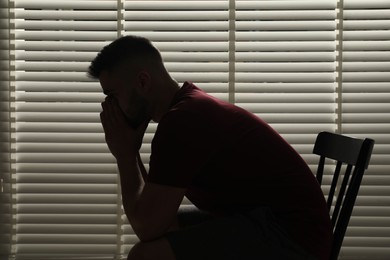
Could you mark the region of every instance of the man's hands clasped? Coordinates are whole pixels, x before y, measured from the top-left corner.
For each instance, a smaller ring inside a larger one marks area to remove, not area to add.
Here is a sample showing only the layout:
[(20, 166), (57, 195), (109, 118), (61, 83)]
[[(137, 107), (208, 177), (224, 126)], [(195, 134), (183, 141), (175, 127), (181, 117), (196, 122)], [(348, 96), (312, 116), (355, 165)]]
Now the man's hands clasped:
[(106, 142), (110, 151), (117, 160), (125, 160), (130, 156), (135, 156), (138, 152), (142, 144), (142, 140), (147, 127), (150, 120), (145, 121), (142, 125), (135, 129), (129, 125), (129, 124), (116, 99), (112, 97), (108, 96), (105, 100), (101, 105), (103, 110), (100, 114), (101, 121), (105, 134)]

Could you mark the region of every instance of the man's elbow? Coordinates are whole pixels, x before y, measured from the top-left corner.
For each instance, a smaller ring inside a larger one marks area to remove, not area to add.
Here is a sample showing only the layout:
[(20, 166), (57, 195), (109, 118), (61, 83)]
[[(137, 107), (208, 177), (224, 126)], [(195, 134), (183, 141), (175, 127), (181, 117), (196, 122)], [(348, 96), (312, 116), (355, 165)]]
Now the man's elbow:
[(151, 214), (139, 214), (139, 212), (135, 211), (130, 215), (129, 213), (128, 218), (130, 223), (132, 227), (134, 232), (139, 239), (140, 241), (145, 242), (151, 241), (159, 238), (163, 236), (167, 229), (165, 229), (163, 223), (159, 223), (159, 219), (156, 219), (150, 218)]

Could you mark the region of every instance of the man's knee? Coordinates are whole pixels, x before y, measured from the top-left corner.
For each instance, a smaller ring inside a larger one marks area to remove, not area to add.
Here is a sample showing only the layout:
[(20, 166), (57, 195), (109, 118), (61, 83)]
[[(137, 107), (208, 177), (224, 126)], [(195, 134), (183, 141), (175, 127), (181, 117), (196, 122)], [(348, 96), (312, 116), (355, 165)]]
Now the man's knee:
[(148, 242), (140, 242), (133, 246), (129, 253), (127, 260), (153, 260), (157, 259), (166, 260), (175, 260), (175, 258), (172, 250), (170, 246), (168, 241), (165, 239), (159, 239), (154, 241)]

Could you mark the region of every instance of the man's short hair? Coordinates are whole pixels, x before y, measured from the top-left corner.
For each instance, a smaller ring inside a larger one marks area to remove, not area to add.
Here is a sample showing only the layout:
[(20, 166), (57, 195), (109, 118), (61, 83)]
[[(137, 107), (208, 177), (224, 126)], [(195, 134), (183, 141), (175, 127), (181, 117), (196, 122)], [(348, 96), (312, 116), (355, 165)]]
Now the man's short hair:
[(98, 79), (103, 70), (111, 70), (126, 62), (131, 61), (139, 62), (148, 60), (157, 63), (162, 63), (162, 58), (160, 53), (158, 49), (153, 45), (149, 39), (142, 37), (129, 35), (117, 39), (108, 45), (104, 47), (96, 57), (91, 63), (90, 67), (89, 65), (88, 75), (92, 78)]

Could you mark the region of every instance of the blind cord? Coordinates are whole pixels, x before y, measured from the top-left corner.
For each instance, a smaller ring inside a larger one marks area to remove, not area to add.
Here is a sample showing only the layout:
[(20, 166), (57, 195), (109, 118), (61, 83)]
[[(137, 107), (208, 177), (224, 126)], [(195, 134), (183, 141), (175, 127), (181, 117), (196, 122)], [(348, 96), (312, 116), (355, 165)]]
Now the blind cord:
[(17, 199), (16, 176), (16, 129), (15, 106), (15, 94), (16, 90), (15, 81), (15, 53), (11, 51), (15, 49), (15, 23), (10, 21), (14, 21), (15, 17), (14, 12), (15, 3), (12, 0), (8, 2), (9, 6), (8, 10), (9, 20), (9, 38), (8, 36), (9, 44), (9, 107), (10, 131), (9, 135), (10, 141), (10, 181), (11, 179), (10, 188), (10, 198), (11, 206), (10, 204), (11, 219), (10, 238), (11, 236), (10, 255), (10, 259), (15, 259), (17, 250), (16, 246), (17, 224)]
[(228, 99), (230, 103), (234, 104), (235, 102), (235, 48), (235, 41), (236, 43), (235, 34), (236, 29), (235, 25), (236, 21), (235, 10), (236, 9), (235, 4), (235, 0), (229, 0), (229, 74), (228, 91), (229, 91), (228, 95)]
[(337, 53), (336, 58), (336, 93), (335, 91), (336, 97), (336, 133), (342, 134), (343, 132), (342, 126), (343, 120), (343, 62), (343, 27), (344, 5), (344, 0), (338, 0), (337, 5), (337, 23), (336, 46)]

